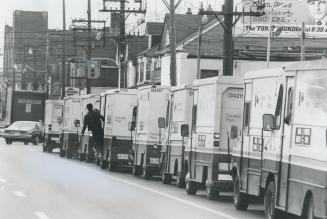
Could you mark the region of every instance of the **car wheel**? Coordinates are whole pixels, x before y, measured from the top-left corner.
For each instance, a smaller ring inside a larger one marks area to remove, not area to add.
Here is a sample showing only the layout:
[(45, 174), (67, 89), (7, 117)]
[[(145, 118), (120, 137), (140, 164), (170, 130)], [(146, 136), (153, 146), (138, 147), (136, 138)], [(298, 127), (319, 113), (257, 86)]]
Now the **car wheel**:
[(8, 145), (12, 144), (12, 140), (8, 139), (5, 139), (6, 144)]
[(35, 136), (33, 139), (33, 145), (38, 145), (40, 142), (40, 140), (38, 136)]

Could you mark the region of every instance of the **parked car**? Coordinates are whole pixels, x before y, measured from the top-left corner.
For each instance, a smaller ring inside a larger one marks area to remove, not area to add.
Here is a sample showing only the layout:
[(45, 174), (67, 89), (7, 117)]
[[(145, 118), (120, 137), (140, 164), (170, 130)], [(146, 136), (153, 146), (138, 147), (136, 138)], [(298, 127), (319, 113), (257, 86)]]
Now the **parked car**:
[(7, 144), (12, 144), (12, 142), (17, 141), (24, 142), (24, 144), (28, 144), (30, 142), (34, 144), (32, 145), (38, 145), (43, 139), (43, 132), (42, 123), (33, 121), (18, 121), (13, 123), (9, 126), (10, 127), (5, 128), (3, 133), (2, 134), (2, 138), (3, 136)]

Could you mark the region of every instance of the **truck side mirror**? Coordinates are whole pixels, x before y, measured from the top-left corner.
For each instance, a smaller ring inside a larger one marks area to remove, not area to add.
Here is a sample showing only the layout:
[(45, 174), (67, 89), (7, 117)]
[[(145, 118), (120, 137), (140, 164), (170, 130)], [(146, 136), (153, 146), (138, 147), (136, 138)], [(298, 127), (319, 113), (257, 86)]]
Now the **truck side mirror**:
[(166, 126), (166, 122), (164, 117), (159, 117), (158, 120), (158, 127), (161, 128), (165, 128)]
[(74, 125), (76, 128), (80, 127), (80, 120), (76, 119), (74, 121)]
[(275, 121), (273, 120), (275, 120), (274, 116), (271, 114), (264, 114), (263, 117), (263, 130), (266, 131), (272, 131), (276, 128), (274, 127)]
[(182, 124), (181, 127), (181, 135), (182, 137), (186, 137), (189, 136), (189, 128), (188, 124)]
[(238, 136), (238, 127), (236, 126), (231, 126), (230, 133), (230, 139), (236, 139)]
[(128, 125), (128, 130), (132, 132), (133, 131), (135, 131), (136, 126), (135, 121), (131, 121), (133, 122), (129, 122)]

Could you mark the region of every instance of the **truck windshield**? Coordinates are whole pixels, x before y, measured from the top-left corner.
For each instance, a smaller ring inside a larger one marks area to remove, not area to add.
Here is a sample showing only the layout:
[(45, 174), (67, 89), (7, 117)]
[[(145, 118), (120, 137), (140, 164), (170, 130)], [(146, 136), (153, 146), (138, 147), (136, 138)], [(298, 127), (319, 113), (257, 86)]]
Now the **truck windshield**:
[(299, 72), (297, 79), (297, 95), (296, 93), (298, 107), (296, 107), (295, 114), (295, 122), (306, 124), (312, 124), (322, 126), (327, 126), (327, 71), (325, 70), (323, 71), (315, 71)]

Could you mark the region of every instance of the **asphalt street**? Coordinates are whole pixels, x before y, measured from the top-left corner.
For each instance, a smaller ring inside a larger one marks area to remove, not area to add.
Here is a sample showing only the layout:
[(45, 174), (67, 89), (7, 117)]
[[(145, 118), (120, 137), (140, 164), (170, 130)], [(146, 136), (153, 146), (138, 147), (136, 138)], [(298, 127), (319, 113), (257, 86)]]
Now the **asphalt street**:
[(112, 173), (107, 170), (101, 170), (98, 166), (72, 159), (60, 158), (57, 152), (51, 154), (42, 152), (41, 146), (24, 145), (20, 143), (15, 143), (11, 145), (5, 145), (4, 141), (0, 138), (0, 219), (92, 219), (117, 218), (122, 219), (126, 218), (155, 219), (179, 218), (196, 219), (200, 218), (209, 219), (213, 218), (230, 219), (240, 218), (245, 219), (264, 219), (263, 206), (259, 204), (249, 206), (249, 210), (244, 212), (235, 210), (232, 201), (232, 194), (225, 193), (216, 201), (207, 200), (204, 192), (200, 192), (195, 196), (186, 195), (185, 189), (180, 189), (173, 185), (163, 185), (159, 178), (149, 181), (133, 176), (128, 173)]

